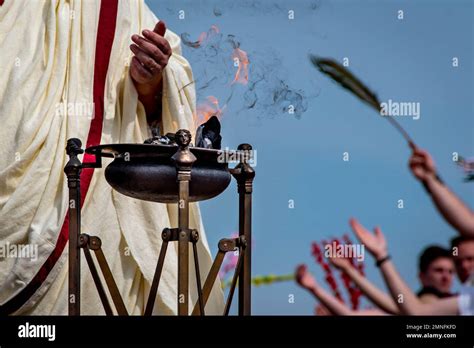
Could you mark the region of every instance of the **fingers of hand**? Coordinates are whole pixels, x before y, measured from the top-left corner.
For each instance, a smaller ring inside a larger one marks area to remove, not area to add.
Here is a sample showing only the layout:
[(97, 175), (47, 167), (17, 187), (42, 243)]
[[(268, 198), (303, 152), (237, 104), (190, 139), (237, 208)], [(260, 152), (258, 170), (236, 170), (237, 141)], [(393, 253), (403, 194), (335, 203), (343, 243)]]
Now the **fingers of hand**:
[(431, 160), (431, 158), (428, 152), (419, 148), (415, 148), (414, 152), (413, 150), (412, 158), (421, 158), (427, 161)]
[(423, 158), (419, 157), (413, 157), (412, 159), (411, 157), (409, 164), (411, 168), (424, 165), (426, 162)]
[(379, 228), (378, 226), (374, 228), (374, 232), (376, 236), (380, 238), (383, 237), (382, 230), (381, 232), (380, 226)]
[(164, 21), (159, 21), (155, 26), (154, 30), (153, 31), (159, 35), (162, 36), (164, 36), (166, 31), (166, 25)]
[(306, 265), (299, 265), (296, 270), (296, 275), (297, 281), (301, 281), (302, 276), (303, 277), (307, 270)]
[(148, 54), (142, 50), (136, 45), (132, 44), (130, 48), (135, 55), (135, 56), (141, 64), (150, 74), (154, 76), (158, 73), (161, 73), (162, 67)]
[(426, 161), (426, 155), (422, 153), (418, 152), (414, 152), (410, 158), (410, 160), (421, 160)]
[(412, 171), (419, 171), (434, 172), (435, 170), (434, 163), (430, 158), (426, 158), (421, 156), (415, 156), (410, 159), (409, 163), (409, 167), (410, 167)]
[[(165, 54), (162, 50), (153, 43), (137, 35), (133, 35), (132, 40), (135, 44), (134, 46), (139, 49), (151, 58), (162, 68), (166, 66), (168, 62), (169, 56)], [(131, 47), (134, 45), (132, 43)]]
[(148, 71), (144, 66), (143, 68), (142, 64), (137, 57), (133, 57), (131, 63), (131, 73), (133, 77), (137, 79), (137, 82), (142, 83), (143, 83), (151, 79), (153, 76), (150, 71)]
[(162, 36), (154, 32), (148, 30), (144, 30), (142, 33), (145, 39), (159, 48), (163, 54), (169, 57), (172, 53), (172, 50), (170, 45), (168, 41)]
[(352, 228), (354, 232), (359, 238), (361, 237), (362, 227), (356, 219), (352, 218), (350, 220), (351, 229)]

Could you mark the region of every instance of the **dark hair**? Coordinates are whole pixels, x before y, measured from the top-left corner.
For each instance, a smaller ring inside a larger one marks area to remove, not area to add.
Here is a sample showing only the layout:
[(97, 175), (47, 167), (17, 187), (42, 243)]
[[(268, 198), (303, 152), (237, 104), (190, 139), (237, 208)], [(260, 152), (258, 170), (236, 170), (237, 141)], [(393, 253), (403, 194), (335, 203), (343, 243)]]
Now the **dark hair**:
[(458, 236), (451, 239), (451, 248), (458, 247), (461, 243), (470, 241), (474, 241), (474, 237), (460, 236)]
[(423, 273), (426, 272), (430, 264), (439, 258), (448, 258), (452, 259), (452, 254), (449, 250), (439, 246), (433, 245), (435, 246), (430, 246), (424, 249), (422, 253), (419, 258), (419, 271)]

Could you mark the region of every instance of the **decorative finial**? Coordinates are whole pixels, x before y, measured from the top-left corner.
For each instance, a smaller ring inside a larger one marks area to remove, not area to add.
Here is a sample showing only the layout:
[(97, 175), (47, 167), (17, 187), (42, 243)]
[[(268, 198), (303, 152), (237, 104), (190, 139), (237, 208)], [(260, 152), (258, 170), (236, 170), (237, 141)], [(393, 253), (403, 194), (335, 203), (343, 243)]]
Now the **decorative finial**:
[(69, 156), (74, 155), (82, 154), (84, 152), (81, 147), (82, 147), (82, 143), (80, 139), (76, 138), (71, 138), (67, 140), (66, 152)]
[(189, 145), (191, 142), (192, 137), (190, 132), (188, 130), (184, 129), (181, 129), (177, 131), (175, 135), (175, 140), (178, 145), (182, 148), (189, 146)]

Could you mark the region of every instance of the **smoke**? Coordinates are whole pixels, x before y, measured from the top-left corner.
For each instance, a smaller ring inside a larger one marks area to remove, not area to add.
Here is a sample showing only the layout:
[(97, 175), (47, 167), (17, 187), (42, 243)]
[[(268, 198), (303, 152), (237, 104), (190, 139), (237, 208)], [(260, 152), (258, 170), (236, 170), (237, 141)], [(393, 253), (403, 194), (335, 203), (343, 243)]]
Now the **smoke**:
[(270, 15), (278, 15), (288, 11), (289, 7), (297, 7), (304, 12), (310, 12), (319, 10), (320, 6), (321, 0), (298, 0), (298, 2), (294, 0), (241, 0), (237, 1), (233, 0), (182, 0), (178, 1), (174, 0), (146, 0), (151, 3), (154, 1), (159, 2), (160, 8), (166, 11), (170, 16), (174, 16), (181, 10), (186, 10), (192, 8), (193, 15), (199, 15), (219, 17), (223, 17), (237, 13), (248, 17), (259, 16), (263, 14)]
[[(203, 33), (193, 42), (189, 33), (181, 33), (182, 44), (186, 50), (185, 54), (193, 63), (195, 83), (198, 100), (203, 100), (217, 90), (227, 95), (220, 104), (226, 106), (228, 111), (231, 100), (236, 114), (251, 110), (259, 117), (272, 118), (278, 116), (288, 116), (300, 119), (308, 107), (308, 100), (317, 96), (315, 95), (308, 96), (305, 91), (289, 84), (286, 70), (283, 66), (281, 58), (274, 50), (268, 47), (250, 52), (244, 52), (245, 45), (235, 36), (231, 34), (224, 35), (217, 27), (213, 26), (208, 31)], [(235, 61), (235, 50), (246, 53), (248, 60), (248, 83), (235, 83), (236, 75), (240, 62)]]
[[(289, 7), (295, 6), (297, 5), (292, 5), (292, 1), (284, 0), (265, 1), (259, 0), (241, 0), (237, 1), (219, 1), (219, 4), (214, 6), (213, 10), (213, 14), (217, 17), (225, 15), (229, 12), (231, 14), (238, 10), (240, 14), (247, 16), (258, 16), (263, 14), (277, 14), (287, 12)], [(319, 9), (320, 5), (320, 0), (303, 0), (298, 5), (298, 7), (305, 11), (315, 11)]]
[(268, 117), (270, 118), (281, 115), (286, 116), (292, 116), (298, 119), (305, 113), (308, 107), (308, 100), (316, 96), (307, 96), (304, 90), (289, 86), (287, 82), (286, 72), (282, 65), (281, 60), (276, 53), (267, 51), (264, 57), (260, 55), (255, 55), (255, 62), (250, 64), (249, 75), (251, 78), (244, 93), (244, 109), (253, 109), (261, 117)]

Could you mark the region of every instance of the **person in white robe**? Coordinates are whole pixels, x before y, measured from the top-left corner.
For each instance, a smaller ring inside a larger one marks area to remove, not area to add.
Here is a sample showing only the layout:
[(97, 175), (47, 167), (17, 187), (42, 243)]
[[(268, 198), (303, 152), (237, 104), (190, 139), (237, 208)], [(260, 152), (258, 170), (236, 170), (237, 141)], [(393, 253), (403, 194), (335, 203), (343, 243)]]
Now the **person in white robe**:
[[(151, 136), (149, 125), (159, 123), (162, 134), (188, 128), (194, 136), (195, 96), (192, 71), (186, 59), (182, 56), (179, 37), (162, 24), (142, 0), (5, 0), (0, 7), (0, 237), (0, 247), (4, 252), (0, 257), (0, 314), (36, 315), (53, 314), (66, 315), (68, 311), (68, 256), (66, 219), (68, 204), (67, 181), (63, 169), (68, 159), (64, 149), (68, 138), (80, 138), (84, 146), (114, 143), (141, 143)], [(104, 172), (108, 159), (99, 170), (85, 169), (81, 178), (83, 187), (82, 232), (100, 237), (103, 249), (129, 314), (143, 315), (161, 246), (161, 231), (166, 227), (177, 227), (177, 206), (137, 200), (114, 191), (105, 181)], [(177, 256), (176, 243), (171, 243), (168, 249), (153, 314), (177, 314)], [(81, 315), (105, 314), (85, 259), (82, 255), (81, 290)], [(203, 285), (212, 261), (198, 205), (193, 202), (190, 206), (190, 227), (200, 230), (198, 251)], [(222, 314), (224, 305), (220, 282), (216, 281), (206, 307), (206, 314)], [(197, 300), (192, 253), (190, 253), (190, 313)], [(19, 257), (8, 253), (12, 246), (29, 246), (36, 257)], [(94, 160), (86, 154), (81, 160)]]

